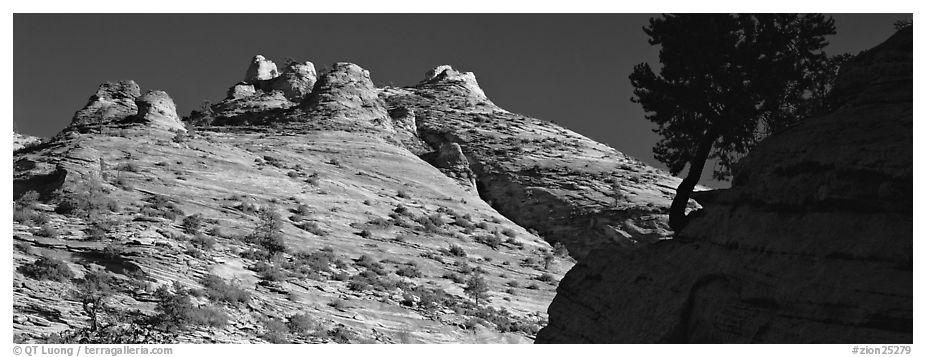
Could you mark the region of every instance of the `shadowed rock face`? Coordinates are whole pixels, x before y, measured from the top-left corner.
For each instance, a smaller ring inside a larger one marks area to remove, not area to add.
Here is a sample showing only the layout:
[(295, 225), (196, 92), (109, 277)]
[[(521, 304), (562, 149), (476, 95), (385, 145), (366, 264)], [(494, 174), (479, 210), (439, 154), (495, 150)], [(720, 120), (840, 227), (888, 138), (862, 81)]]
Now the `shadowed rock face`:
[(702, 343), (912, 343), (912, 107), (912, 28), (907, 28), (873, 49), (863, 53), (840, 74), (834, 93), (839, 109), (828, 115), (807, 120), (762, 142), (744, 159), (731, 189), (706, 192), (694, 196), (705, 207), (675, 239), (637, 250), (602, 249), (581, 260), (565, 277), (549, 310), (550, 322), (538, 335), (537, 343)]

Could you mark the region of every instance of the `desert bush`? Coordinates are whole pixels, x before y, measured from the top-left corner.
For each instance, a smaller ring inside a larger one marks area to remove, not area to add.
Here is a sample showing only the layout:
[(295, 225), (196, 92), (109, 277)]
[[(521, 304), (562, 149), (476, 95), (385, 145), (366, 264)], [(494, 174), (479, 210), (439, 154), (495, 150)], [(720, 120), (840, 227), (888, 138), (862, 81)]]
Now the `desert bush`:
[(39, 201), (40, 195), (37, 191), (31, 190), (21, 195), (16, 201), (16, 206), (18, 207), (29, 208), (33, 207)]
[(140, 171), (139, 167), (134, 163), (130, 162), (120, 164), (115, 168), (120, 171), (124, 171), (136, 173)]
[(169, 330), (184, 329), (193, 326), (203, 326), (222, 327), (227, 324), (228, 316), (221, 310), (217, 308), (209, 306), (195, 306), (192, 302), (189, 289), (185, 288), (180, 284), (175, 282), (173, 288), (173, 293), (166, 285), (162, 286), (155, 292), (155, 296), (158, 300), (156, 310), (159, 314), (155, 316), (155, 321), (162, 326)]
[(509, 228), (505, 228), (500, 232), (504, 235), (513, 238), (517, 235), (516, 234), (513, 230)]
[(17, 270), (25, 276), (38, 280), (49, 280), (61, 282), (66, 282), (73, 278), (74, 274), (64, 261), (52, 257), (42, 256), (34, 262), (20, 266)]
[(212, 250), (216, 244), (216, 240), (213, 238), (200, 233), (196, 233), (190, 241), (194, 246), (200, 249), (207, 250)]
[(398, 189), (397, 195), (398, 197), (407, 199), (411, 198), (410, 194), (406, 191), (401, 189), (399, 191)]
[(308, 335), (317, 330), (320, 326), (311, 316), (305, 313), (301, 313), (289, 317), (286, 326), (291, 333), (298, 335)]
[(414, 262), (410, 262), (406, 265), (401, 267), (396, 270), (396, 274), (400, 276), (411, 278), (419, 278), (423, 276), (420, 270)]
[(480, 243), (488, 246), (493, 249), (498, 249), (502, 242), (501, 238), (495, 235), (480, 235), (475, 237), (475, 240)]
[(372, 236), (372, 232), (371, 231), (367, 229), (363, 229), (359, 234), (361, 237), (365, 238), (369, 238)]
[(260, 337), (271, 343), (278, 344), (288, 343), (290, 341), (286, 338), (288, 335), (289, 329), (283, 321), (277, 318), (264, 318), (262, 322), (264, 330)]
[(287, 276), (285, 272), (276, 265), (267, 263), (268, 262), (260, 261), (252, 268), (258, 275), (261, 280), (268, 281), (280, 281), (284, 280)]
[(448, 249), (448, 253), (452, 256), (459, 257), (466, 257), (467, 255), (464, 249), (461, 247), (455, 244), (451, 244)]
[(250, 294), (247, 290), (243, 289), (236, 285), (227, 283), (220, 277), (212, 274), (208, 274), (202, 277), (200, 281), (204, 288), (205, 295), (211, 300), (217, 302), (222, 302), (227, 303), (233, 306), (237, 306), (247, 304), (251, 298)]
[(188, 234), (195, 235), (199, 233), (201, 229), (203, 224), (203, 220), (202, 215), (198, 214), (194, 214), (185, 217), (182, 222), (181, 226), (184, 232)]
[(318, 224), (314, 222), (303, 221), (296, 225), (297, 227), (310, 233), (314, 234), (318, 236), (326, 236), (327, 232), (320, 228)]
[(357, 339), (357, 335), (355, 332), (348, 330), (344, 325), (340, 325), (335, 328), (328, 331), (327, 332), (328, 337), (332, 339), (333, 342), (343, 344), (348, 343), (352, 340)]
[(32, 255), (34, 251), (31, 244), (24, 242), (17, 242), (14, 244), (14, 248), (24, 254)]
[(34, 234), (34, 235), (42, 237), (54, 238), (58, 238), (59, 234), (57, 229), (46, 223), (41, 226)]
[(458, 273), (452, 272), (447, 272), (441, 277), (447, 279), (448, 279), (454, 282), (454, 283), (461, 284), (465, 282), (466, 280), (465, 276)]
[(525, 288), (532, 290), (536, 290), (540, 288), (538, 284), (536, 283), (531, 283)]
[(365, 254), (358, 258), (355, 262), (357, 266), (363, 267), (372, 272), (378, 275), (383, 275), (388, 274), (384, 266), (375, 259), (368, 255)]

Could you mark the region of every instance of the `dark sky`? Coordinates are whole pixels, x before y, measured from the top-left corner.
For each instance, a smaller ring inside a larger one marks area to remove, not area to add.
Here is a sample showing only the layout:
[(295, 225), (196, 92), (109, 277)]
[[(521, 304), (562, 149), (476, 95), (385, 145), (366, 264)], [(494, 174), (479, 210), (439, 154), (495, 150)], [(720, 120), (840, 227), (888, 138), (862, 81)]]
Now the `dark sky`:
[[(242, 79), (252, 55), (261, 54), (281, 65), (286, 57), (312, 61), (319, 69), (338, 61), (354, 62), (369, 70), (376, 85), (411, 85), (420, 80), (428, 69), (444, 63), (474, 73), (490, 100), (508, 110), (555, 122), (663, 169), (651, 154), (657, 138), (639, 106), (629, 101), (632, 89), (627, 78), (634, 64), (646, 61), (657, 62), (657, 48), (649, 46), (641, 29), (652, 15), (642, 14), (188, 14), (14, 14), (14, 127), (19, 133), (50, 137), (67, 125), (74, 112), (82, 107), (102, 81), (134, 79), (144, 90), (166, 90), (175, 101), (182, 116), (205, 100), (221, 101), (228, 87)], [(829, 53), (856, 52), (877, 45), (892, 33), (894, 21), (911, 15), (883, 14), (834, 14), (838, 33), (830, 38)], [(727, 186), (708, 179), (701, 182), (717, 187)]]

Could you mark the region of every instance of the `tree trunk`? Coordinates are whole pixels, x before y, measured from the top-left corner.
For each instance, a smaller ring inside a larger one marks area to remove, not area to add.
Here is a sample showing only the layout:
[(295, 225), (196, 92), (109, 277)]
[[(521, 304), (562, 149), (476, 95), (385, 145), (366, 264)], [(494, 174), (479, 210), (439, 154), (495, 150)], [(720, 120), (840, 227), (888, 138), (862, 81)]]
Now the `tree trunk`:
[(691, 161), (688, 173), (685, 179), (681, 182), (676, 191), (676, 195), (670, 208), (669, 225), (676, 234), (688, 224), (688, 218), (685, 213), (690, 196), (700, 179), (707, 159), (709, 155), (714, 142), (717, 137), (713, 133), (708, 133), (699, 144), (695, 158)]

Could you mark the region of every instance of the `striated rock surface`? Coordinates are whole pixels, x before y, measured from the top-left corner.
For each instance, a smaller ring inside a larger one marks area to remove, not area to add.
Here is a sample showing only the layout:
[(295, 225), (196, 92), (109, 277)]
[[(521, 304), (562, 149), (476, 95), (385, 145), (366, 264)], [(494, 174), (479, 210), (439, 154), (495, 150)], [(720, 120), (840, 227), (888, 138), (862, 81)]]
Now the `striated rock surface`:
[(579, 262), (562, 281), (550, 310), (550, 323), (538, 334), (537, 343), (873, 343), (909, 344), (913, 342), (912, 133), (912, 28), (907, 28), (872, 50), (863, 53), (841, 73), (833, 93), (841, 106), (831, 114), (807, 120), (762, 142), (744, 159), (731, 188), (694, 195), (704, 207), (677, 238), (634, 251), (618, 248), (597, 250)]
[[(550, 242), (562, 242), (573, 257), (579, 258), (598, 248), (612, 246), (634, 247), (653, 243), (672, 236), (667, 224), (667, 211), (679, 179), (627, 156), (612, 148), (552, 123), (508, 112), (485, 99), (472, 74), (461, 74), (448, 66), (440, 66), (427, 73), (424, 81), (411, 88), (386, 88), (382, 92), (394, 121), (414, 113), (416, 129), (416, 138), (426, 143), (429, 148), (424, 154), (431, 155), (459, 146), (474, 176), (479, 195), (499, 211), (522, 226), (533, 229)], [(691, 207), (699, 207), (692, 200)]]
[(70, 126), (75, 129), (87, 128), (96, 125), (102, 125), (120, 121), (136, 114), (138, 109), (134, 99), (140, 96), (140, 88), (133, 80), (124, 80), (124, 81), (108, 82), (101, 84), (95, 94), (91, 96), (87, 104), (73, 116)]
[(168, 130), (176, 130), (185, 132), (186, 130), (176, 111), (176, 107), (173, 101), (167, 93), (163, 91), (149, 91), (136, 99), (136, 103), (138, 110), (138, 114), (134, 120), (150, 126)]

